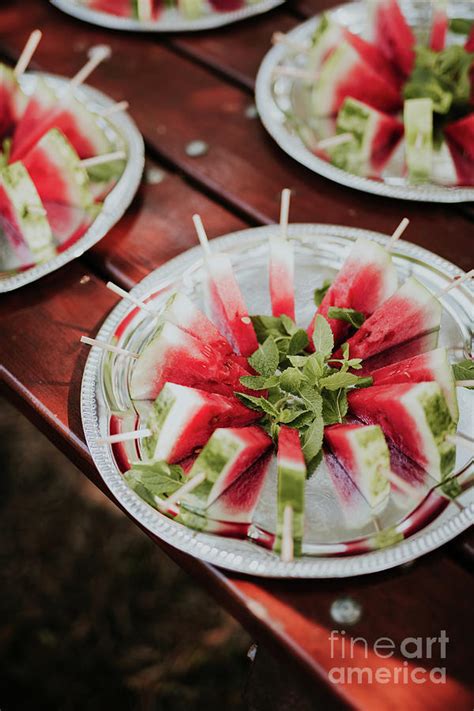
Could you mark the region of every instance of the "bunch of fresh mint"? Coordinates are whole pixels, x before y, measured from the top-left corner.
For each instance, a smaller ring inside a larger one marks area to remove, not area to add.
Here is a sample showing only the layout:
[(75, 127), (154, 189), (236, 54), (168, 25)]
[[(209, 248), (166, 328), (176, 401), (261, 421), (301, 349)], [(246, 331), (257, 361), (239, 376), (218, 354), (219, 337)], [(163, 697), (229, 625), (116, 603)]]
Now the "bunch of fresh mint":
[[(275, 438), (280, 428), (283, 424), (299, 430), (303, 450), (309, 473), (313, 472), (320, 461), (324, 430), (324, 426), (342, 422), (348, 410), (347, 391), (351, 388), (369, 386), (373, 378), (358, 376), (348, 370), (360, 370), (361, 359), (350, 359), (348, 344), (342, 345), (342, 358), (333, 358), (334, 341), (333, 334), (327, 319), (320, 315), (316, 316), (313, 334), (314, 354), (306, 351), (309, 341), (307, 333), (296, 326), (291, 319), (284, 315), (280, 317), (257, 316), (251, 317), (261, 346), (247, 360), (257, 375), (241, 377), (241, 382), (248, 390), (267, 391), (266, 396), (236, 393), (244, 404), (264, 414), (261, 424)], [(347, 310), (341, 309), (343, 318)]]

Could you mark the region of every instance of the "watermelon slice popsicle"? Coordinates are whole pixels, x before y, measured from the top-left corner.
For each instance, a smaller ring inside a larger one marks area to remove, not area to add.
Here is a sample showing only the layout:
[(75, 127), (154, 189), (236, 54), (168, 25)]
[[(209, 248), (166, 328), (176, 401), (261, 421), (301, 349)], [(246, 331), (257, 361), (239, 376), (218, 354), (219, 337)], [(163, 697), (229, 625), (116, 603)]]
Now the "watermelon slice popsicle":
[[(429, 333), (439, 331), (441, 316), (441, 305), (438, 299), (415, 278), (411, 276), (395, 293), (377, 308), (348, 341), (351, 357), (365, 359), (390, 349), (396, 346)], [(342, 352), (338, 351), (334, 358), (339, 358)]]
[(283, 189), (281, 199), (280, 222), (280, 236), (274, 235), (270, 236), (269, 284), (273, 317), (278, 317), (283, 314), (295, 321), (294, 274), (294, 249), (293, 244), (289, 242), (287, 233), (291, 190)]
[(431, 49), (438, 52), (444, 50), (446, 43), (446, 36), (448, 31), (447, 0), (435, 0), (432, 4), (432, 21), (429, 45)]
[(353, 480), (333, 453), (327, 447), (324, 451), (324, 455), (329, 474), (339, 505), (345, 525), (351, 529), (360, 529), (370, 524), (374, 524), (374, 513), (368, 503), (359, 490)]
[(141, 439), (141, 453), (146, 460), (153, 461), (165, 460), (171, 463), (180, 461), (191, 454), (196, 448), (205, 444), (216, 428), (223, 427), (248, 425), (258, 419), (258, 414), (234, 400), (212, 393), (172, 383), (166, 383), (152, 406), (147, 408), (146, 429), (152, 434)]
[(241, 427), (217, 428), (213, 433), (195, 461), (187, 477), (197, 485), (190, 491), (189, 485), (186, 493), (181, 494), (177, 491), (173, 496), (174, 502), (178, 501), (198, 512), (203, 512), (225, 492), (238, 478), (248, 468), (267, 451), (272, 447), (272, 439), (259, 427), (255, 426)]
[(397, 0), (366, 0), (366, 5), (368, 10), (367, 39), (375, 44), (394, 67), (405, 77), (409, 75), (413, 69), (415, 58), (415, 37), (401, 10)]
[(35, 186), (24, 167), (21, 163), (15, 163), (0, 170), (0, 225), (6, 241), (5, 247), (8, 251), (7, 264), (2, 268), (24, 268), (51, 259), (56, 253), (51, 230), (46, 215), (45, 209)]
[(280, 429), (278, 440), (277, 462), (278, 474), (277, 530), (273, 549), (281, 553), (282, 559), (287, 562), (295, 556), (301, 555), (304, 526), (304, 506), (306, 475), (307, 471), (298, 431), (283, 425)]
[[(356, 241), (333, 283), (326, 293), (316, 313), (326, 318), (330, 307), (352, 308), (369, 316), (395, 292), (398, 282), (396, 269), (392, 262), (390, 252), (375, 242), (361, 238)], [(333, 319), (328, 319), (336, 345), (342, 341), (349, 332), (349, 324), (341, 320)], [(307, 330), (311, 346), (316, 314)], [(351, 357), (356, 357), (351, 350)]]
[(456, 426), (451, 417), (448, 406), (439, 385), (434, 382), (413, 384), (409, 383), (373, 386), (366, 389), (351, 392), (348, 397), (349, 407), (353, 414), (367, 424), (379, 424), (385, 434), (400, 450), (424, 469), (437, 481), (441, 481), (452, 471), (455, 461), (455, 447), (450, 438), (455, 434)]
[(384, 75), (377, 72), (377, 68), (372, 66), (364, 61), (353, 46), (346, 42), (342, 42), (330, 55), (324, 63), (313, 87), (311, 101), (314, 114), (318, 117), (330, 116), (337, 114), (347, 96), (364, 102), (381, 111), (390, 112), (397, 111), (401, 105), (400, 93), (398, 88), (385, 79)]
[(453, 421), (457, 422), (459, 418), (459, 411), (456, 390), (456, 383), (451, 365), (449, 363), (446, 348), (439, 348), (430, 352), (418, 355), (372, 371), (370, 373), (373, 379), (373, 386), (398, 383), (437, 382), (441, 389), (446, 400)]
[(201, 341), (166, 320), (160, 324), (152, 340), (146, 345), (136, 361), (131, 375), (130, 392), (132, 399), (141, 400), (153, 400), (158, 396), (165, 382), (173, 382), (233, 397), (236, 390), (246, 391), (240, 383), (240, 377), (248, 374), (248, 370), (244, 369), (233, 354), (226, 356), (219, 354)]
[(241, 292), (233, 270), (230, 258), (224, 254), (211, 252), (206, 234), (201, 219), (198, 215), (194, 215), (193, 220), (199, 239), (204, 251), (205, 265), (207, 273), (205, 283), (205, 293), (209, 311), (219, 330), (232, 345), (235, 352), (247, 358), (258, 349), (258, 341)]
[(37, 47), (43, 34), (38, 30), (34, 30), (30, 35), (20, 56), (14, 69), (13, 70), (4, 64), (0, 64), (0, 139), (10, 135), (24, 112), (27, 100), (18, 83), (19, 79), (26, 70)]

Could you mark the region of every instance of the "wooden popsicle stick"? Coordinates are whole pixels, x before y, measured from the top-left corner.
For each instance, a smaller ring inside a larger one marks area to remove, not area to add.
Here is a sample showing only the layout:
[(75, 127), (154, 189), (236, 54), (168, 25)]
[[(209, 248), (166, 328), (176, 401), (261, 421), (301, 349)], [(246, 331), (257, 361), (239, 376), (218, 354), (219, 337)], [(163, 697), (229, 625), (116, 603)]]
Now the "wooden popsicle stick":
[(39, 29), (35, 29), (30, 35), (18, 60), (14, 70), (14, 74), (17, 79), (25, 72), (42, 37), (42, 33)]
[(280, 215), (280, 225), (281, 235), (282, 239), (286, 240), (287, 238), (288, 223), (289, 217), (289, 211), (291, 195), (291, 190), (287, 188), (282, 190), (281, 196)]
[(316, 81), (317, 76), (306, 69), (298, 67), (286, 66), (281, 65), (274, 68), (273, 73), (276, 76), (283, 76), (300, 79), (304, 79), (308, 81)]
[(447, 441), (451, 442), (451, 443), (468, 449), (472, 452), (474, 452), (474, 441), (468, 437), (464, 435), (458, 433), (454, 435), (449, 435), (446, 437)]
[(156, 312), (149, 306), (144, 302), (136, 298), (131, 294), (114, 283), (110, 281), (106, 283), (107, 288), (118, 295), (127, 300), (142, 310), (146, 311), (150, 315), (156, 316)]
[(293, 526), (293, 521), (294, 515), (292, 505), (287, 504), (284, 509), (283, 516), (283, 526), (281, 544), (281, 560), (286, 563), (291, 562), (294, 558)]
[(387, 251), (391, 251), (395, 243), (401, 236), (405, 232), (410, 222), (409, 218), (404, 217), (400, 223), (393, 233), (388, 243), (387, 247)]
[(192, 218), (199, 241), (204, 251), (206, 257), (211, 256), (211, 251), (209, 241), (204, 227), (200, 215), (194, 214)]
[(436, 293), (435, 294), (436, 298), (440, 298), (446, 294), (451, 290), (459, 286), (466, 281), (474, 277), (474, 269), (471, 269), (470, 271), (461, 276), (453, 278), (451, 282)]
[(459, 387), (474, 387), (474, 380), (456, 380), (456, 386)]
[(100, 63), (111, 56), (111, 49), (106, 45), (97, 45), (96, 47), (92, 47), (89, 52), (89, 59), (86, 63), (69, 82), (68, 88), (71, 92), (78, 87), (84, 82)]
[(288, 48), (298, 52), (305, 53), (305, 54), (309, 52), (310, 47), (301, 43), (295, 42), (288, 38), (286, 34), (281, 32), (274, 32), (272, 36), (272, 44), (276, 45), (281, 44), (287, 46)]
[(129, 102), (125, 100), (112, 104), (112, 105), (104, 109), (97, 111), (97, 112), (101, 117), (106, 118), (117, 113), (122, 111), (126, 111), (129, 107)]
[(110, 435), (102, 438), (98, 438), (96, 441), (97, 444), (110, 444), (141, 439), (149, 437), (153, 434), (151, 430), (147, 428), (143, 428), (145, 429), (135, 431), (118, 433), (114, 435)]
[(92, 346), (96, 346), (100, 348), (120, 355), (124, 355), (135, 359), (139, 359), (139, 354), (131, 352), (122, 348), (113, 345), (106, 342), (84, 336), (81, 336), (81, 342), (88, 345)]
[(167, 498), (166, 502), (169, 505), (175, 504), (177, 502), (186, 494), (192, 491), (200, 485), (206, 478), (206, 474), (203, 472), (201, 472), (192, 477), (182, 486)]
[(349, 132), (345, 132), (320, 140), (316, 145), (316, 149), (323, 149), (335, 147), (351, 141), (353, 140), (353, 134)]
[(374, 526), (376, 533), (380, 533), (381, 529), (380, 523), (379, 522), (376, 516), (372, 516), (372, 522)]
[(112, 162), (116, 160), (122, 160), (126, 159), (126, 153), (123, 151), (116, 151), (107, 154), (103, 154), (95, 156), (85, 159), (81, 160), (79, 164), (84, 168), (88, 168), (107, 163)]

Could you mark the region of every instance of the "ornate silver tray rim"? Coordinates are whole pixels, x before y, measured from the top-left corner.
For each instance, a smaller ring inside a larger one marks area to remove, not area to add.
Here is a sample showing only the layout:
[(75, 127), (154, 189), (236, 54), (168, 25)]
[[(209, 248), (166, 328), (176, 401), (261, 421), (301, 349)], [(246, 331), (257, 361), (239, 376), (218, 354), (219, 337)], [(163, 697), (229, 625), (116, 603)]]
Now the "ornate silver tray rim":
[[(120, 112), (107, 117), (109, 122), (124, 141), (127, 154), (126, 166), (117, 183), (105, 199), (101, 211), (84, 235), (70, 247), (46, 262), (14, 275), (0, 279), (0, 293), (8, 292), (35, 281), (77, 258), (103, 238), (122, 216), (130, 204), (140, 184), (144, 166), (144, 145), (142, 137), (133, 119), (125, 112)], [(105, 108), (114, 105), (115, 101), (98, 90), (87, 85), (83, 85), (76, 90), (77, 98), (96, 109)], [(30, 72), (22, 78), (26, 82), (31, 80), (32, 75), (43, 77), (55, 87), (59, 89), (69, 82), (68, 78), (42, 72)]]
[[(304, 144), (298, 136), (289, 132), (284, 125), (284, 114), (277, 105), (272, 94), (272, 80), (274, 69), (285, 58), (287, 50), (283, 44), (272, 47), (262, 61), (257, 75), (255, 93), (257, 110), (263, 125), (282, 150), (310, 170), (340, 184), (363, 191), (383, 196), (406, 200), (432, 202), (455, 203), (474, 201), (474, 187), (449, 187), (431, 183), (422, 185), (391, 185), (384, 182), (355, 175), (334, 166), (313, 154)], [(320, 13), (287, 33), (288, 39), (297, 44), (307, 40), (319, 23), (323, 13)], [(355, 25), (363, 8), (362, 2), (351, 2), (329, 10), (326, 14), (337, 17), (338, 12), (353, 13)]]
[[(413, 536), (390, 547), (363, 554), (336, 558), (305, 556), (290, 563), (284, 563), (273, 553), (250, 542), (194, 531), (168, 518), (148, 505), (129, 489), (115, 465), (109, 450), (95, 442), (102, 434), (99, 422), (99, 401), (102, 396), (100, 376), (103, 351), (94, 346), (90, 353), (85, 366), (81, 390), (81, 415), (86, 441), (96, 466), (106, 485), (124, 508), (140, 525), (167, 543), (199, 559), (233, 571), (266, 577), (305, 578), (347, 577), (381, 571), (412, 560), (441, 546), (469, 527), (474, 521), (474, 500), (470, 501), (461, 512), (452, 502), (437, 519)], [(153, 272), (131, 291), (137, 299), (175, 279), (201, 258), (200, 247), (195, 247), (180, 255)], [(353, 228), (323, 225), (294, 224), (289, 227), (290, 236), (308, 237), (332, 235), (354, 239), (363, 236), (384, 244), (387, 238), (379, 233)], [(427, 262), (449, 277), (459, 274), (460, 270), (451, 263), (422, 248), (400, 240), (396, 250), (415, 259)], [(224, 250), (237, 244), (241, 247), (269, 237), (277, 228), (273, 225), (235, 232), (213, 241), (217, 248)], [(129, 302), (121, 301), (106, 318), (96, 337), (108, 341), (130, 308)]]
[(178, 12), (172, 9), (165, 11), (162, 17), (155, 21), (141, 21), (130, 18), (118, 17), (101, 12), (95, 11), (77, 4), (72, 0), (49, 0), (52, 4), (64, 12), (78, 19), (107, 28), (128, 31), (151, 32), (169, 32), (196, 31), (216, 28), (264, 13), (282, 4), (285, 0), (264, 0), (234, 11), (220, 13), (216, 12), (191, 20), (183, 18)]

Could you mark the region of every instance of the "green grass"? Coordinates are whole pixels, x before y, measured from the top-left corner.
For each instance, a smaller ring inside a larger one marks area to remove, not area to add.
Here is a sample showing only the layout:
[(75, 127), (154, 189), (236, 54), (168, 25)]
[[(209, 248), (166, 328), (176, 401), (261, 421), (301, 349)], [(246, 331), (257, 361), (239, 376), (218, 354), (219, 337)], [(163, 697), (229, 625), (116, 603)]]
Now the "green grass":
[(3, 466), (0, 481), (1, 534), (0, 555), (2, 586), (0, 601), (0, 706), (3, 711), (43, 711), (101, 710), (177, 711), (219, 708), (234, 711), (243, 708), (242, 695), (246, 671), (245, 653), (251, 640), (212, 600), (93, 486), (21, 416), (6, 404), (0, 407), (0, 455)]

